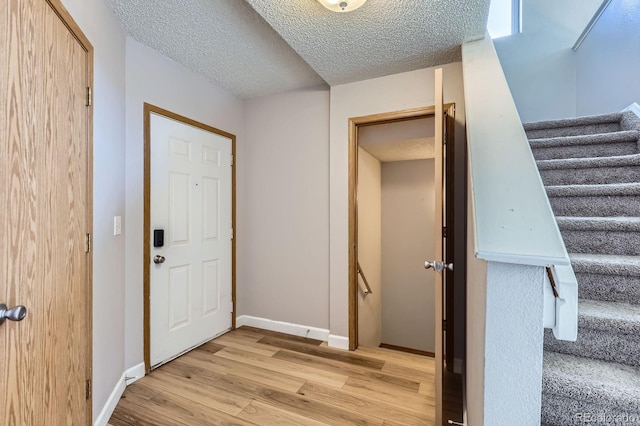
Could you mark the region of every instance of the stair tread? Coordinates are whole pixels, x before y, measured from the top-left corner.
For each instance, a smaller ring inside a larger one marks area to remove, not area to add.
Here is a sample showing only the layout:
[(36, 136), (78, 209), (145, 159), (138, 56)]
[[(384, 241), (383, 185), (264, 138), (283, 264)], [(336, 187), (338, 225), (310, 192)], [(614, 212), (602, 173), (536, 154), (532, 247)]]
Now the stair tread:
[(608, 361), (604, 361), (560, 353), (545, 351), (544, 356), (543, 383), (543, 392), (564, 396), (580, 400), (614, 405), (624, 410), (633, 409), (638, 410), (640, 398), (640, 368)]
[(544, 160), (536, 160), (539, 170), (565, 169), (568, 168), (588, 168), (611, 167), (619, 167), (636, 166), (640, 165), (640, 154), (626, 154), (628, 155), (623, 155), (600, 157), (572, 158)]
[(640, 137), (640, 132), (636, 130), (623, 130), (615, 132), (600, 133), (585, 135), (564, 136), (540, 138), (533, 138), (529, 140), (532, 148), (543, 148), (560, 147), (574, 145), (606, 144), (611, 143), (632, 142), (637, 141)]
[(566, 127), (590, 125), (608, 123), (615, 123), (620, 122), (622, 115), (621, 111), (615, 113), (605, 114), (582, 117), (556, 120), (550, 120), (526, 123), (523, 124), (525, 130), (531, 130), (550, 129)]
[(556, 220), (560, 229), (565, 230), (609, 231), (625, 231), (636, 232), (640, 231), (640, 217), (588, 217), (566, 216), (558, 216)]
[(640, 276), (640, 256), (629, 256), (602, 254), (592, 254), (570, 253), (569, 255), (574, 272), (581, 272), (601, 274), (613, 274), (629, 276)]
[(640, 183), (634, 183), (593, 184), (580, 184), (558, 185), (545, 186), (548, 196), (600, 196), (623, 195), (640, 195)]
[(579, 327), (585, 327), (596, 330), (609, 331), (614, 330), (620, 333), (640, 334), (640, 306), (622, 302), (616, 302), (580, 299), (578, 305)]

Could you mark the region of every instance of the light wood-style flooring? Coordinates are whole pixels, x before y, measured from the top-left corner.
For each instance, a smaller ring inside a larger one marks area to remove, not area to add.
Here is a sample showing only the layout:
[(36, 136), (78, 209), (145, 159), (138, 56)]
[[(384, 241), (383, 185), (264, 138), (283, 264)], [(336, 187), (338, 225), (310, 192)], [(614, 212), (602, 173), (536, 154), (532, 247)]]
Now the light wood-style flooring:
[(385, 349), (360, 347), (354, 353), (328, 348), (324, 342), (248, 327), (241, 327), (214, 340), (153, 371), (127, 388), (109, 422), (112, 426), (145, 425), (279, 425), (285, 426), (318, 425), (368, 425), (427, 426), (434, 425), (434, 359)]

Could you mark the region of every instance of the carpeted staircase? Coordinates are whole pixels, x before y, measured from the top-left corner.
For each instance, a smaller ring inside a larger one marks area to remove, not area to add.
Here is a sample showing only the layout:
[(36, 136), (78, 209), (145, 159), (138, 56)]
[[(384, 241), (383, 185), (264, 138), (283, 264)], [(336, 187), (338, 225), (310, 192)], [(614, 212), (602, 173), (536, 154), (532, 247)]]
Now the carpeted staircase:
[(560, 426), (590, 424), (640, 425), (640, 118), (631, 111), (606, 115), (524, 124), (527, 134), (578, 281), (578, 337), (576, 343), (556, 340), (550, 330), (545, 330), (542, 408), (541, 424)]

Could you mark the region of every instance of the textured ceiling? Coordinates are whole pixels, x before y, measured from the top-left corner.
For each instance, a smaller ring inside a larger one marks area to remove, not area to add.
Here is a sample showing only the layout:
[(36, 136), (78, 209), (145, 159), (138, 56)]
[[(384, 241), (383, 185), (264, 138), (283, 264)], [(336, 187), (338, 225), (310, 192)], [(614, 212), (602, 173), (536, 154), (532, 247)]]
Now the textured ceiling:
[(341, 84), (458, 61), (461, 57), (460, 44), (484, 37), (490, 0), (369, 0), (359, 9), (346, 13), (330, 12), (315, 0), (278, 1), (270, 0), (246, 0), (323, 79), (331, 85)]
[(435, 121), (433, 117), (429, 117), (382, 124), (358, 127), (358, 143), (360, 147), (382, 162), (401, 161), (434, 158), (435, 154), (434, 136), (435, 132)]
[(242, 98), (248, 98), (326, 83), (333, 85), (356, 81), (448, 63), (460, 60), (460, 44), (484, 36), (490, 0), (368, 0), (360, 9), (347, 13), (330, 12), (314, 0), (108, 0), (128, 35), (206, 77)]
[(360, 146), (366, 151), (381, 162), (392, 162), (435, 158), (435, 140), (432, 136), (431, 138), (422, 138), (395, 140), (369, 146)]
[(243, 0), (108, 0), (128, 35), (215, 82), (241, 98), (247, 98), (325, 83), (283, 39)]

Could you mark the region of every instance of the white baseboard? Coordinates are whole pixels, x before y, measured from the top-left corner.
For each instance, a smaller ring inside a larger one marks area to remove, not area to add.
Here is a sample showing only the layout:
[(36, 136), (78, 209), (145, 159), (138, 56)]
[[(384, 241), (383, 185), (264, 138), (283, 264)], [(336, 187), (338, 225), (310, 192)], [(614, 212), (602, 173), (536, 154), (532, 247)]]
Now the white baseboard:
[(127, 385), (132, 383), (145, 376), (145, 367), (143, 362), (126, 370), (118, 381), (112, 392), (96, 420), (93, 426), (106, 426), (120, 399)]
[(320, 328), (273, 320), (245, 315), (243, 315), (236, 318), (236, 327), (240, 327), (244, 325), (287, 334), (310, 338), (325, 341), (327, 341), (329, 337), (329, 330)]
[(145, 368), (144, 361), (130, 368), (125, 371), (125, 382), (127, 386), (144, 377), (146, 373)]
[(120, 399), (126, 387), (125, 379), (126, 371), (118, 381), (111, 394), (107, 400), (103, 408), (94, 423), (94, 426), (105, 426), (108, 422)]
[(328, 347), (346, 350), (350, 349), (349, 348), (349, 341), (348, 337), (341, 336), (335, 335), (329, 335), (328, 340)]
[(639, 104), (634, 102), (623, 110), (623, 112), (626, 111), (631, 111), (635, 113), (639, 118), (640, 116), (640, 106)]

